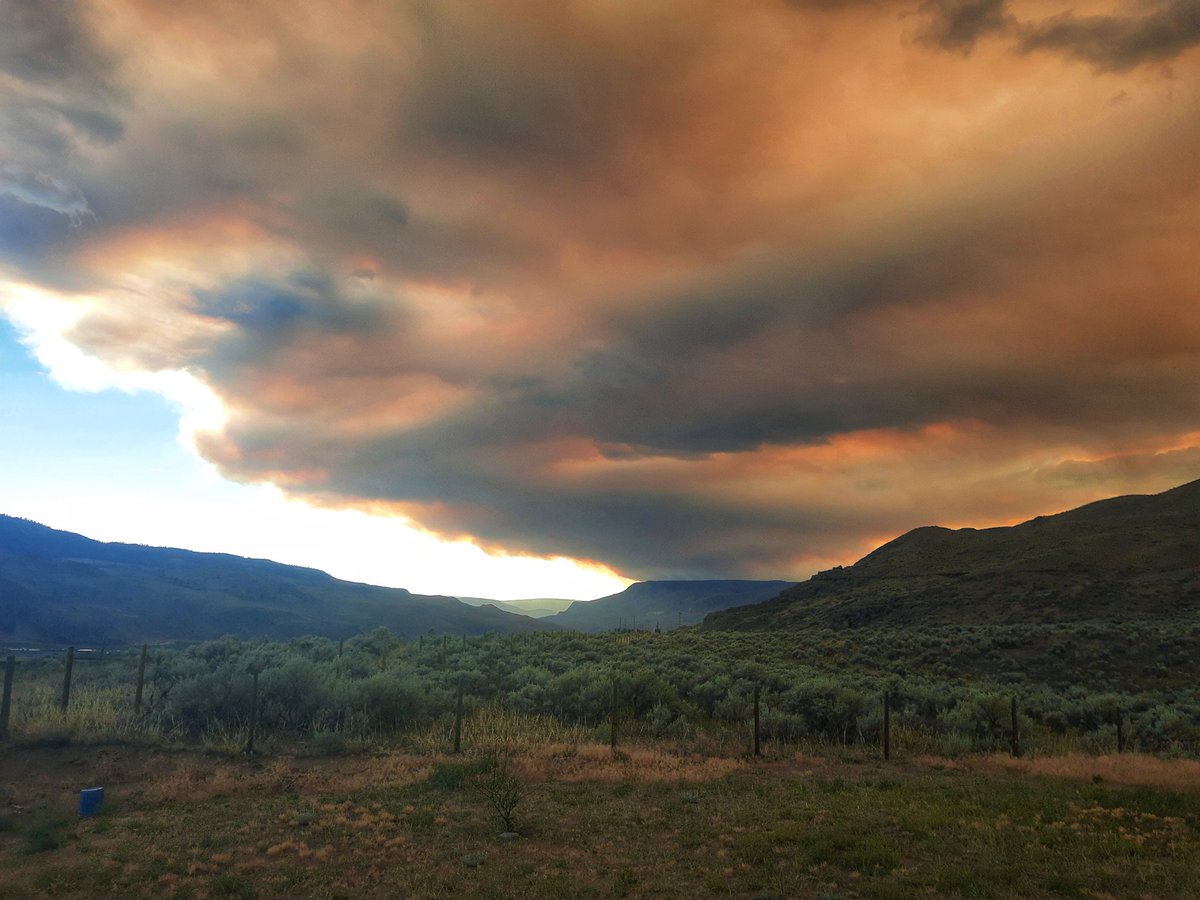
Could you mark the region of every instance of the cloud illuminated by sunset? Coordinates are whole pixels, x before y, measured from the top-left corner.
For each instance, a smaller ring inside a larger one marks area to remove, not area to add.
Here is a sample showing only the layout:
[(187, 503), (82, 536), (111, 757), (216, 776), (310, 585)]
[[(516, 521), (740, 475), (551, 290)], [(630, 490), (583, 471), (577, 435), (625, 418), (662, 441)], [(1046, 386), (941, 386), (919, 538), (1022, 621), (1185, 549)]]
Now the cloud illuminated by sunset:
[(1197, 0), (1070, 4), (997, 0), (752, 0), (736, 3), (497, 0), (178, 3), (10, 0), (0, 7), (0, 274), (9, 292), (75, 312), (40, 316), (12, 300), (2, 310), (44, 346), (63, 341), (118, 373), (183, 373), (219, 411), (188, 430), (198, 452), (230, 481), (270, 484), (318, 508), (381, 512), (503, 552), (598, 561), (629, 577), (798, 576), (857, 557), (910, 526), (1001, 524), (1122, 492), (1159, 490), (1200, 476), (1200, 11)]

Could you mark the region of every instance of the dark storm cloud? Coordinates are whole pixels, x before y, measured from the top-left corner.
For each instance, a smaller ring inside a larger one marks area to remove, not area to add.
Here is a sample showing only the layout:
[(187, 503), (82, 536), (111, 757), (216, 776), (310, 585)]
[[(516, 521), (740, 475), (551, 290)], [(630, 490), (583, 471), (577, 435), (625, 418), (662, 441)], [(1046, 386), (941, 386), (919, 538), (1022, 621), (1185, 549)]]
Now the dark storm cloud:
[[(243, 453), (231, 467), (246, 474), (274, 472), (282, 445), (296, 469), (330, 472), (318, 490), (430, 507), (421, 520), (452, 532), (466, 521), (477, 538), (531, 549), (620, 560), (628, 572), (693, 577), (764, 570), (794, 550), (798, 533), (812, 549), (824, 538), (860, 533), (872, 516), (837, 511), (824, 501), (775, 510), (715, 502), (699, 489), (657, 478), (562, 484), (546, 471), (557, 455), (556, 442), (585, 438), (613, 463), (672, 460), (701, 465), (714, 454), (752, 454), (765, 445), (806, 447), (862, 431), (914, 434), (948, 419), (985, 420), (1003, 436), (1067, 429), (1080, 434), (1134, 434), (1146, 428), (1185, 429), (1200, 418), (1195, 366), (1184, 366), (1172, 375), (1094, 349), (1069, 361), (1021, 327), (1012, 346), (971, 335), (992, 352), (957, 354), (953, 337), (937, 327), (940, 316), (962, 305), (961, 290), (1000, 276), (981, 264), (917, 278), (932, 260), (919, 253), (903, 267), (894, 260), (869, 281), (846, 272), (846, 285), (834, 290), (832, 273), (819, 280), (797, 271), (795, 293), (782, 292), (780, 273), (756, 305), (743, 296), (698, 305), (716, 314), (706, 329), (678, 311), (693, 308), (683, 298), (673, 298), (666, 315), (650, 304), (609, 337), (610, 349), (574, 364), (572, 374), (500, 386), (496, 383), (464, 411), (424, 428), (365, 436), (349, 444), (311, 423), (279, 424), (262, 431), (254, 414), (228, 436)], [(864, 318), (915, 310), (927, 331), (864, 333)], [(1038, 329), (1052, 346), (1055, 335), (1088, 328), (1086, 311), (1043, 318)], [(880, 509), (876, 522), (893, 522), (898, 530), (921, 523)], [(826, 285), (810, 309), (804, 304), (806, 280)], [(976, 236), (984, 244), (1014, 240), (1002, 230)], [(970, 257), (976, 249), (965, 245), (941, 252)], [(1134, 479), (1138, 473), (1128, 468), (1108, 474)]]
[(237, 326), (245, 337), (275, 343), (300, 329), (318, 329), (332, 333), (364, 331), (372, 327), (377, 320), (372, 309), (350, 305), (339, 293), (333, 279), (323, 273), (304, 272), (295, 274), (281, 283), (253, 279), (227, 286), (218, 291), (196, 291), (197, 310), (201, 315), (216, 318)]
[(929, 0), (921, 6), (921, 12), (928, 18), (922, 34), (923, 40), (949, 50), (969, 51), (982, 36), (1006, 30), (1015, 21), (1007, 9), (1007, 0)]
[[(602, 559), (635, 576), (793, 575), (851, 557), (903, 529), (932, 521), (982, 525), (1040, 512), (1050, 482), (1072, 500), (1177, 478), (1192, 462), (1200, 411), (1200, 322), (1196, 321), (1197, 129), (1193, 94), (1125, 78), (1126, 103), (1109, 105), (1116, 86), (1071, 59), (1116, 72), (1150, 60), (1178, 59), (1178, 81), (1191, 80), (1188, 6), (1167, 4), (1138, 17), (1073, 18), (1018, 25), (998, 0), (933, 0), (920, 6), (898, 2), (694, 4), (358, 2), (193, 5), (133, 0), (109, 21), (94, 6), (21, 4), (4, 9), (23, 36), (0, 38), (17, 97), (1, 101), (0, 248), (24, 278), (87, 293), (88, 311), (68, 337), (122, 369), (187, 369), (216, 392), (230, 416), (226, 428), (199, 438), (199, 449), (231, 479), (270, 482), (314, 502), (399, 512), (434, 530), (514, 550)], [(991, 35), (1041, 54), (981, 52)]]
[(79, 156), (82, 149), (112, 146), (124, 136), (123, 108), (126, 96), (117, 79), (118, 58), (97, 40), (88, 16), (96, 10), (67, 0), (8, 0), (0, 5), (0, 257), (29, 277), (59, 286), (81, 286), (68, 261), (68, 255), (95, 227), (94, 212), (79, 177)]
[(69, 215), (42, 204), (27, 202), (12, 194), (5, 191), (0, 182), (0, 253), (7, 261), (31, 266), (68, 237), (73, 226)]
[(103, 87), (111, 73), (113, 58), (98, 45), (84, 18), (86, 5), (69, 0), (6, 0), (0, 8), (0, 69), (24, 80), (43, 83), (59, 83), (65, 81), (84, 82)]
[(35, 275), (48, 282), (62, 284), (68, 279), (67, 273), (61, 271), (64, 267), (63, 250), (78, 242), (93, 219), (87, 200), (78, 189), (47, 173), (29, 170), (14, 164), (2, 164), (0, 168), (0, 259), (31, 275)]
[(664, 577), (701, 577), (774, 565), (793, 551), (797, 528), (817, 526), (813, 512), (798, 509), (781, 515), (724, 507), (689, 496), (635, 488), (565, 490), (543, 482), (531, 464), (538, 451), (508, 432), (522, 414), (510, 410), (498, 429), (482, 427), (476, 418), (486, 418), (486, 410), (476, 409), (471, 416), (415, 437), (410, 435), (359, 441), (352, 445), (328, 443), (315, 430), (301, 436), (292, 429), (273, 431), (256, 428), (232, 435), (240, 456), (238, 472), (271, 471), (281, 438), (292, 444), (291, 463), (334, 473), (320, 489), (351, 497), (368, 497), (425, 506), (422, 521), (429, 526), (455, 533), (468, 521), (476, 539), (502, 546), (516, 542), (528, 552), (620, 561), (623, 568)]
[(417, 99), (402, 126), (407, 134), (415, 131), (441, 151), (465, 160), (530, 165), (578, 166), (602, 151), (596, 140), (611, 141), (615, 137), (597, 126), (598, 112), (594, 101), (604, 97), (602, 85), (593, 85), (585, 90), (578, 73), (554, 70), (537, 62), (514, 70), (489, 71), (461, 64), (469, 57), (469, 48), (456, 48), (450, 59), (443, 59), (445, 71), (428, 71), (425, 91)]
[(1101, 15), (1079, 16), (1072, 12), (1041, 22), (1021, 26), (1019, 43), (1022, 50), (1057, 52), (1088, 63), (1103, 71), (1124, 71), (1146, 63), (1170, 60), (1200, 44), (1200, 0), (1166, 0), (1142, 15)]
[(14, 78), (0, 104), (10, 153), (22, 138), (44, 146), (56, 139), (68, 141), (78, 139), (108, 144), (119, 139), (125, 128), (119, 112), (125, 95), (117, 80), (118, 57), (96, 39), (89, 17), (99, 11), (70, 0), (8, 0), (0, 6), (0, 71)]
[(0, 166), (0, 195), (7, 195), (26, 205), (42, 208), (64, 216), (76, 226), (89, 211), (86, 200), (79, 190), (50, 175), (10, 164)]
[(1164, 0), (1141, 7), (1140, 14), (1116, 15), (1080, 15), (1072, 10), (1044, 20), (1019, 20), (1010, 10), (1008, 0), (928, 0), (918, 10), (926, 20), (919, 34), (922, 41), (947, 50), (969, 52), (979, 39), (988, 35), (1002, 35), (1013, 38), (1019, 51), (1026, 53), (1037, 51), (1055, 53), (1089, 63), (1100, 71), (1125, 71), (1147, 63), (1169, 61), (1200, 43), (1200, 2), (1196, 0)]
[[(682, 29), (671, 37), (656, 29), (659, 39), (653, 48), (624, 30), (610, 31), (588, 26), (581, 12), (567, 7), (552, 16), (537, 4), (521, 2), (513, 8), (467, 9), (460, 4), (414, 3), (421, 53), (415, 90), (405, 99), (403, 116), (398, 125), (400, 141), (423, 143), (458, 160), (479, 164), (580, 171), (607, 161), (630, 125), (639, 128), (627, 114), (653, 101), (660, 89), (651, 84), (655, 76), (671, 77), (671, 61), (689, 53), (697, 28)], [(652, 23), (662, 14), (651, 12), (645, 17)], [(514, 28), (513, 15), (521, 17)]]
[(1075, 487), (1100, 487), (1117, 479), (1135, 480), (1150, 475), (1165, 475), (1171, 482), (1181, 484), (1195, 480), (1200, 473), (1200, 448), (1192, 447), (1175, 450), (1120, 454), (1095, 460), (1070, 460), (1038, 470), (1037, 479), (1052, 488)]

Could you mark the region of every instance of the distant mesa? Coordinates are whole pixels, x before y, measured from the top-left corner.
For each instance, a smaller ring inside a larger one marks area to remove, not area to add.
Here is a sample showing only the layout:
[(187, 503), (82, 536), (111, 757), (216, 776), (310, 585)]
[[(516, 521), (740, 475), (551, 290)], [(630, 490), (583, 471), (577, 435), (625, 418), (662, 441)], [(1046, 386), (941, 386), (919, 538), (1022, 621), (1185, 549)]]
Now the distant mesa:
[(1200, 609), (1200, 480), (1158, 494), (1121, 496), (1052, 516), (1041, 516), (1016, 526), (981, 529), (917, 528), (876, 549), (852, 566), (823, 572), (764, 603), (720, 612), (705, 618), (704, 627), (713, 629), (846, 628), (906, 625), (967, 625), (1171, 619)]
[(536, 618), (543, 618), (553, 615), (570, 607), (575, 601), (570, 599), (552, 598), (540, 598), (509, 600), (500, 600), (472, 597), (457, 597), (460, 602), (473, 606), (491, 605), (508, 612), (513, 612)]
[(785, 581), (719, 580), (697, 580), (693, 581), (651, 581), (636, 583), (621, 592), (592, 601), (575, 603), (564, 611), (549, 617), (545, 621), (565, 628), (590, 632), (621, 630), (665, 630), (698, 623), (711, 612), (760, 602), (777, 595), (795, 583)]

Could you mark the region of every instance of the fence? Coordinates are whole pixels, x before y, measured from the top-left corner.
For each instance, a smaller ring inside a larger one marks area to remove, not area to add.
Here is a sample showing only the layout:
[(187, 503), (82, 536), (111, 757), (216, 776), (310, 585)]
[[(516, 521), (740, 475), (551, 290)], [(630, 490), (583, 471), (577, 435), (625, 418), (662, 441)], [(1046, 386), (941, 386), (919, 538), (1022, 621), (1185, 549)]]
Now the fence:
[[(623, 694), (618, 672), (607, 687), (608, 693), (606, 714), (608, 738), (611, 748), (616, 749), (627, 725), (637, 715), (629, 698)], [(744, 712), (748, 752), (755, 757), (762, 756), (764, 736), (763, 685), (756, 680), (749, 695), (749, 708)], [(250, 696), (247, 734), (243, 749), (248, 753), (256, 752), (263, 701), (260, 692), (260, 670), (254, 669), (246, 673)], [(894, 693), (890, 688), (880, 696), (881, 712), (876, 748), (884, 760), (891, 760), (894, 748), (893, 713), (896, 702)], [(136, 676), (128, 688), (128, 711), (136, 721), (145, 713), (145, 688), (149, 654), (147, 645), (143, 644), (137, 657)], [(0, 704), (0, 740), (11, 739), (10, 727), (17, 667), (16, 655), (10, 655), (5, 659), (3, 692)], [(70, 709), (76, 661), (81, 659), (102, 660), (104, 655), (82, 656), (72, 646), (65, 650), (58, 707), (64, 715)], [(471, 697), (461, 676), (457, 680), (453, 706), (453, 727), (448, 749), (455, 753), (462, 752), (465, 704)], [(1022, 755), (1022, 728), (1018, 697), (1010, 696), (1007, 705), (1008, 716), (1002, 736), (1013, 758)], [(1126, 752), (1128, 740), (1125, 713), (1118, 709), (1113, 718), (1117, 752)], [(342, 664), (343, 644), (339, 642), (337, 656), (339, 672)], [(769, 736), (781, 743), (787, 743), (787, 737), (776, 732)], [(381, 671), (386, 670), (387, 653), (379, 654)], [(445, 650), (447, 640), (443, 638), (440, 649)], [(993, 721), (993, 732), (1000, 727)], [(468, 645), (464, 635), (463, 648)]]

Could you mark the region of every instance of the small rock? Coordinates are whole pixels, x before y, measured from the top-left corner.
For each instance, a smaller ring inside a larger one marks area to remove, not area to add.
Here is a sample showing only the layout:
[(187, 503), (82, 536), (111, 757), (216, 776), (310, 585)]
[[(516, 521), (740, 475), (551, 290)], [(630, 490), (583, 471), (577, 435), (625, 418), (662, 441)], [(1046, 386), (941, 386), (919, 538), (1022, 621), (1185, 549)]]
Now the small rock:
[(499, 839), (510, 840), (515, 839), (519, 837), (519, 833), (512, 831), (506, 831), (499, 834)]
[(471, 853), (463, 856), (461, 861), (464, 866), (471, 868), (477, 867), (483, 864), (487, 857), (487, 853)]

